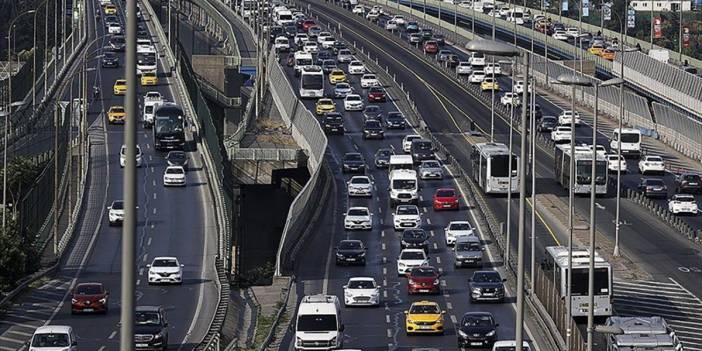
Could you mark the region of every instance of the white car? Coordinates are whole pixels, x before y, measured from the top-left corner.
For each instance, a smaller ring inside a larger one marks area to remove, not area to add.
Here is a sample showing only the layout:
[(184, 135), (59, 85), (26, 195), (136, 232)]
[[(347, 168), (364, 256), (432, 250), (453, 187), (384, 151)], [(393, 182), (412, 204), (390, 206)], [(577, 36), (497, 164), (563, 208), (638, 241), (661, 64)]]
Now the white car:
[(334, 37), (326, 37), (322, 42), (321, 40), (320, 44), (323, 49), (331, 49), (334, 45), (336, 41)]
[(345, 98), (344, 99), (344, 107), (345, 111), (362, 111), (364, 107), (364, 105), (363, 100), (360, 95), (356, 94), (347, 94)]
[(363, 5), (357, 5), (353, 8), (352, 13), (354, 14), (358, 14), (362, 15), (365, 13), (365, 9)]
[(502, 74), (501, 67), (499, 63), (487, 63), (484, 68), (483, 71), (484, 71), (486, 75), (500, 75)]
[(456, 67), (456, 73), (459, 75), (467, 75), (471, 74), (472, 70), (472, 67), (469, 62), (465, 61), (460, 61)]
[(570, 126), (558, 126), (557, 128), (552, 131), (551, 132), (551, 140), (557, 143), (568, 141), (572, 140), (571, 139), (572, 130)]
[(330, 32), (324, 31), (326, 32), (320, 32), (317, 36), (317, 42), (321, 45), (325, 38), (333, 38), (332, 34)]
[(405, 153), (409, 153), (411, 149), (411, 145), (414, 140), (419, 140), (423, 138), (419, 135), (413, 134), (409, 135), (407, 135), (403, 138), (402, 143), (402, 148)]
[(500, 97), (500, 102), (503, 106), (507, 106), (507, 107), (511, 105), (516, 107), (520, 105), (521, 101), (521, 99), (518, 93), (512, 92), (506, 92)]
[(574, 118), (575, 125), (578, 126), (581, 124), (580, 114), (576, 111), (568, 110), (563, 110), (560, 115), (559, 113), (558, 120), (558, 124), (561, 125), (566, 126), (570, 126), (572, 123)]
[(318, 53), (319, 49), (319, 46), (317, 42), (312, 41), (308, 41), (304, 43), (303, 47), (303, 51), (307, 53), (312, 53), (310, 54)]
[(643, 156), (638, 163), (638, 167), (641, 174), (652, 173), (652, 172), (659, 173), (665, 173), (665, 165), (662, 157), (658, 156)]
[(364, 74), (366, 71), (364, 64), (360, 61), (356, 60), (354, 60), (348, 63), (348, 73), (353, 75)]
[(151, 264), (147, 265), (148, 271), (148, 284), (169, 283), (182, 284), (182, 271), (183, 265), (179, 263), (178, 259), (175, 257), (155, 257)]
[(472, 52), (471, 57), (468, 59), (472, 66), (479, 66), (481, 67), (486, 65), (485, 57), (484, 54), (476, 52)]
[(510, 11), (510, 7), (506, 5), (501, 7), (500, 7), (498, 11), (499, 11), (499, 15), (502, 17), (506, 17), (508, 16)]
[(372, 196), (372, 190), (373, 184), (369, 177), (365, 176), (353, 176), (347, 183), (347, 190), (349, 196), (365, 196), (369, 197)]
[[(58, 350), (63, 351), (78, 351), (78, 342), (76, 336), (72, 327), (63, 325), (46, 325), (36, 328), (31, 338), (27, 343), (30, 351), (54, 351)], [(8, 349), (27, 349), (24, 347), (14, 347), (12, 348), (4, 347)]]
[(153, 52), (155, 52), (155, 48), (152, 43), (150, 39), (144, 39), (146, 38), (142, 39), (137, 39), (137, 54)]
[(386, 30), (396, 30), (398, 29), (398, 25), (396, 21), (392, 20), (390, 20), (386, 22), (385, 27)]
[(360, 82), (362, 88), (369, 88), (375, 86), (379, 86), (380, 84), (375, 74), (367, 74), (369, 73), (365, 74), (361, 77)]
[(570, 27), (565, 30), (566, 35), (575, 38), (579, 36), (579, 32), (578, 28), (574, 27)]
[(144, 96), (144, 100), (147, 101), (162, 101), (163, 99), (163, 97), (160, 92), (154, 91), (148, 91)]
[[(606, 156), (608, 164), (608, 171), (615, 172), (617, 172), (621, 167), (621, 172), (627, 172), (627, 165), (626, 160), (623, 156), (619, 156), (616, 154), (608, 154)], [(618, 157), (620, 161), (618, 163), (617, 161)]]
[(122, 26), (118, 24), (112, 23), (107, 26), (108, 34), (111, 34), (118, 35), (122, 34), (123, 30), (122, 31)]
[(473, 71), (472, 71), (469, 77), (469, 82), (472, 83), (482, 83), (486, 77), (485, 72), (481, 70), (475, 70)]
[[(524, 92), (525, 84), (523, 80), (518, 80), (514, 82), (512, 91), (518, 94), (523, 94)], [(532, 91), (532, 85), (529, 85), (528, 90), (530, 94)]]
[(444, 173), (443, 175), (443, 170), (440, 162), (436, 160), (426, 160), (422, 161), (418, 168), (419, 173), (421, 179), (443, 179)]
[(395, 22), (397, 25), (404, 26), (406, 23), (406, 21), (403, 15), (394, 15), (391, 20)]
[(186, 174), (185, 169), (181, 166), (169, 166), (164, 170), (163, 181), (164, 186), (186, 186)]
[(459, 7), (465, 8), (469, 8), (469, 9), (473, 7), (473, 2), (471, 1), (460, 1), (458, 4)]
[(372, 230), (372, 215), (367, 207), (350, 207), (345, 215), (344, 222), (344, 228), (347, 230), (353, 230), (357, 229), (364, 230)]
[(108, 208), (108, 217), (110, 226), (114, 225), (118, 225), (122, 223), (124, 218), (124, 204), (122, 200), (114, 200)]
[(280, 36), (275, 38), (274, 43), (274, 49), (277, 51), (288, 51), (290, 48), (289, 41), (287, 37), (283, 36)]
[(561, 30), (556, 30), (552, 35), (553, 38), (557, 40), (563, 41), (567, 41), (569, 37), (569, 36), (566, 32)]
[(696, 215), (698, 211), (698, 206), (694, 196), (690, 194), (675, 194), (668, 202), (668, 211), (674, 214), (686, 213)]
[[(125, 167), (126, 163), (126, 145), (122, 145), (120, 149), (120, 160), (119, 158), (120, 166), (121, 168)], [(137, 167), (141, 167), (143, 161), (143, 157), (141, 149), (138, 144), (136, 147), (136, 165)]]
[(380, 288), (374, 279), (370, 277), (354, 277), (349, 279), (346, 285), (343, 286), (344, 292), (344, 302), (345, 306), (379, 306), (380, 302)]
[(428, 258), (424, 250), (422, 249), (403, 249), (397, 259), (397, 270), (398, 276), (403, 276), (410, 271), (415, 268), (429, 265)]
[(395, 230), (400, 230), (418, 228), (421, 226), (421, 213), (416, 205), (398, 205), (393, 215), (393, 225)]
[[(601, 145), (597, 144), (599, 145), (595, 145), (596, 153), (598, 155), (605, 156), (607, 155), (607, 151), (605, 147), (606, 146)], [(586, 146), (591, 154), (593, 145), (583, 145)]]
[(307, 34), (303, 33), (297, 33), (294, 38), (294, 43), (297, 45), (301, 45), (310, 40)]
[(462, 236), (476, 236), (475, 231), (470, 222), (466, 221), (452, 221), (444, 228), (445, 240), (447, 246), (454, 245), (457, 237)]

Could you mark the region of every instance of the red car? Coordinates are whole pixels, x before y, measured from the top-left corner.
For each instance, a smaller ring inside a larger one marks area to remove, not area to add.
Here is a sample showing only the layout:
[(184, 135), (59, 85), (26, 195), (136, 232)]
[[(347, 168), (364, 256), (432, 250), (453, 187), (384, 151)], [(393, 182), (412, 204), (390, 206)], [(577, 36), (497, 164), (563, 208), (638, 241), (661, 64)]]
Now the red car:
[(302, 23), (302, 27), (303, 31), (307, 32), (309, 29), (310, 28), (316, 25), (315, 21), (311, 20), (306, 20)]
[(73, 291), (71, 303), (72, 303), (72, 313), (107, 313), (108, 309), (108, 294), (102, 283), (79, 283)]
[(375, 86), (374, 87), (370, 87), (368, 90), (368, 102), (385, 102), (386, 100), (386, 94), (385, 90), (381, 87)]
[(437, 42), (433, 40), (429, 40), (424, 43), (424, 47), (423, 48), (425, 53), (430, 54), (435, 54), (439, 51), (439, 46)]
[(408, 279), (407, 287), (409, 295), (422, 293), (435, 294), (440, 294), (441, 290), (440, 283), (440, 275), (437, 269), (430, 266), (420, 267), (412, 269), (407, 275)]
[(454, 188), (440, 188), (436, 190), (433, 196), (433, 206), (434, 210), (445, 210), (449, 209), (454, 210), (459, 210), (459, 200), (457, 192)]

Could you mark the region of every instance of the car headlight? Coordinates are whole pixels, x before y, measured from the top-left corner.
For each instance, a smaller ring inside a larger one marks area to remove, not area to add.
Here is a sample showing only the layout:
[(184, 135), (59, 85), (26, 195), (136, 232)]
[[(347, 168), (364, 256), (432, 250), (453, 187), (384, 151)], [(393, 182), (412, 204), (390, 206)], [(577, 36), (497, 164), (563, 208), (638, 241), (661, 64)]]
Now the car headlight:
[(401, 267), (405, 267), (406, 265), (404, 263), (400, 262), (398, 262), (398, 266)]
[(163, 334), (162, 333), (158, 333), (154, 335), (154, 339), (157, 340), (159, 340), (163, 338)]
[(433, 285), (439, 285), (440, 281), (437, 279), (435, 279), (433, 283)]
[(468, 334), (463, 331), (459, 329), (458, 332), (459, 336), (463, 338), (468, 338)]
[(302, 341), (303, 342), (301, 338), (299, 337), (297, 337), (296, 340), (296, 344), (298, 345), (302, 345)]
[(339, 257), (344, 257), (344, 255), (340, 253), (336, 253), (336, 256)]
[(335, 345), (337, 341), (337, 337), (333, 337), (330, 341), (330, 344), (334, 344)]
[(107, 302), (107, 298), (101, 298), (99, 301), (99, 303), (104, 304), (108, 303)]
[(471, 292), (474, 293), (481, 293), (481, 290), (483, 290), (479, 287), (473, 287), (475, 288), (471, 288)]
[(345, 291), (345, 296), (348, 297), (352, 297), (353, 295), (351, 292), (347, 291)]
[(78, 300), (74, 298), (72, 298), (71, 302), (74, 304), (78, 302)]
[(493, 330), (487, 333), (486, 334), (485, 336), (490, 337), (494, 336), (497, 333), (495, 332), (497, 331)]

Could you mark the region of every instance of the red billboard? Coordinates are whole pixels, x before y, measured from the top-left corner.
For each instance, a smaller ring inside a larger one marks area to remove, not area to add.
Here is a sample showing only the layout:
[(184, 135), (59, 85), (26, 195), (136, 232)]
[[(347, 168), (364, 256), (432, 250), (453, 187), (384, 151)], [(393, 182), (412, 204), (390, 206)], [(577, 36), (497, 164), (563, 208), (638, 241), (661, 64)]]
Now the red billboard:
[(662, 24), (661, 26), (662, 21), (660, 17), (655, 17), (653, 22), (654, 30), (654, 38), (658, 39), (663, 37), (662, 30)]

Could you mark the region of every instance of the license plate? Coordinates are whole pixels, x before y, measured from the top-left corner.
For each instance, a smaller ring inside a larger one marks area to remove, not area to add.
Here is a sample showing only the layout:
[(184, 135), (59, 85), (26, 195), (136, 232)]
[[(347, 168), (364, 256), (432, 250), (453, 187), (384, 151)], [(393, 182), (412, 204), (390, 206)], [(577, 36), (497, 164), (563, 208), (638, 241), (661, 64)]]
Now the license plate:
[(483, 344), (480, 342), (471, 342), (470, 345), (473, 346), (480, 346)]
[(453, 206), (450, 204), (444, 204), (443, 207), (447, 208)]
[(338, 129), (336, 128), (331, 128), (331, 131), (338, 131)]
[(430, 330), (433, 328), (430, 326), (420, 326), (420, 329), (425, 330)]
[(84, 311), (82, 312), (92, 312), (95, 310), (91, 308), (86, 308), (82, 310)]
[(420, 289), (419, 291), (422, 293), (427, 293), (431, 291), (428, 289)]
[(141, 344), (139, 343), (135, 345), (136, 347), (140, 348), (144, 348), (148, 347), (148, 344)]
[(485, 292), (487, 293), (483, 293), (484, 296), (494, 296), (494, 293), (489, 293)]
[(356, 259), (354, 258), (348, 258), (345, 260), (352, 262), (352, 261), (356, 261)]

